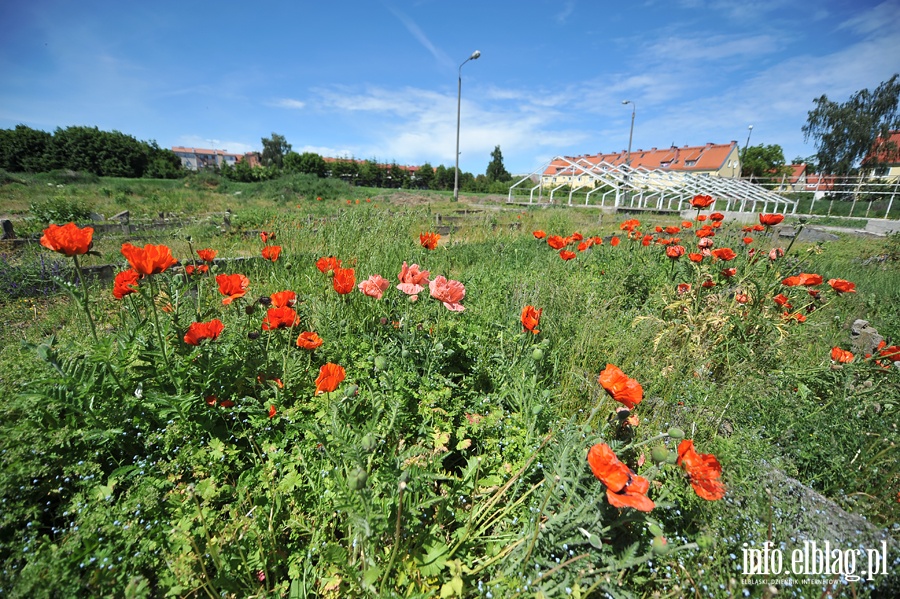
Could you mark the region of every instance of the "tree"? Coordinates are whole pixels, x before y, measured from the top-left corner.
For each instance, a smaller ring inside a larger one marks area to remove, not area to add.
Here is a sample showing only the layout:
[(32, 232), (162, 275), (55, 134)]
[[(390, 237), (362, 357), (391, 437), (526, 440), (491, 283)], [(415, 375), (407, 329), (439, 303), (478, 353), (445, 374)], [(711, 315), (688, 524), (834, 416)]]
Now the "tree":
[(289, 172), (293, 172), (309, 174), (313, 174), (319, 177), (324, 177), (327, 169), (324, 159), (318, 154), (310, 152), (305, 152), (301, 154), (291, 151), (284, 156), (283, 163), (284, 169)]
[(802, 128), (805, 141), (811, 138), (816, 141), (818, 166), (821, 172), (837, 175), (853, 174), (866, 157), (865, 169), (875, 169), (899, 154), (896, 144), (884, 143), (873, 153), (877, 141), (889, 139), (891, 131), (900, 130), (900, 74), (895, 74), (887, 81), (882, 83), (872, 92), (866, 89), (856, 92), (844, 103), (833, 102), (824, 95), (814, 100), (815, 108), (808, 112), (807, 122)]
[(420, 189), (431, 189), (435, 178), (435, 170), (429, 162), (426, 162), (417, 169), (415, 175), (415, 186)]
[(283, 165), (284, 156), (291, 151), (291, 145), (286, 141), (285, 137), (273, 132), (270, 138), (261, 138), (263, 149), (261, 160), (262, 166), (276, 166), (280, 169)]
[(774, 144), (765, 146), (761, 144), (747, 148), (742, 159), (742, 167), (741, 174), (745, 177), (750, 176), (757, 177), (777, 177), (781, 175), (785, 166), (785, 161), (782, 149), (780, 145)]
[(487, 167), (486, 174), (487, 179), (491, 182), (498, 181), (508, 181), (512, 179), (512, 177), (508, 171), (504, 168), (502, 155), (499, 144), (497, 145), (491, 155), (491, 161)]

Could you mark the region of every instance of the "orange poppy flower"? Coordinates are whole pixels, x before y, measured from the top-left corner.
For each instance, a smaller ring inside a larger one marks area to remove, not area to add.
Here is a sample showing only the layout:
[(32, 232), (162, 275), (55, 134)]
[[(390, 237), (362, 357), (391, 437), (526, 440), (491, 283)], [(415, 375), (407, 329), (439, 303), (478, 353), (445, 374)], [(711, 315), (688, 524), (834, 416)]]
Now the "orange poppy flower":
[(711, 196), (707, 195), (698, 194), (693, 198), (691, 202), (691, 206), (697, 208), (706, 208), (714, 204), (715, 200)]
[(602, 237), (599, 236), (595, 236), (591, 238), (592, 245), (602, 245), (603, 241)]
[(666, 247), (665, 251), (667, 257), (671, 259), (676, 260), (682, 256), (685, 252), (685, 248), (680, 245), (671, 245)]
[(86, 254), (92, 248), (92, 237), (94, 229), (90, 227), (78, 228), (73, 221), (61, 226), (52, 224), (44, 230), (40, 241), (41, 245), (55, 252), (61, 253), (68, 257)]
[(141, 248), (136, 247), (129, 243), (124, 243), (121, 248), (122, 255), (126, 258), (133, 269), (143, 275), (150, 275), (162, 273), (170, 267), (178, 263), (172, 256), (170, 248), (164, 245), (156, 245), (148, 244)]
[(526, 305), (522, 310), (521, 315), (521, 321), (526, 331), (530, 331), (534, 334), (538, 334), (540, 331), (536, 328), (539, 324), (543, 309), (537, 309), (530, 305)]
[(570, 237), (572, 241), (581, 241), (584, 239), (583, 235), (578, 232), (573, 232), (573, 233)]
[(565, 247), (567, 244), (566, 240), (562, 237), (557, 235), (552, 235), (547, 238), (547, 243), (552, 249), (559, 250)]
[(715, 231), (712, 229), (705, 226), (696, 230), (695, 234), (698, 238), (702, 238), (715, 236)]
[(729, 261), (734, 259), (738, 255), (732, 249), (728, 248), (720, 248), (712, 250), (712, 255), (716, 258), (720, 259), (724, 261)]
[(836, 362), (841, 363), (851, 363), (855, 358), (854, 354), (848, 351), (842, 349), (838, 347), (834, 347), (831, 351), (831, 359)]
[(583, 252), (587, 250), (590, 246), (591, 245), (587, 242), (582, 241), (582, 242), (578, 244), (577, 248), (579, 252)]
[(631, 232), (632, 231), (640, 226), (640, 221), (637, 219), (629, 219), (620, 224), (620, 230)]
[(351, 293), (355, 287), (355, 271), (351, 268), (340, 268), (335, 271), (332, 281), (333, 287), (336, 292), (342, 295)]
[(690, 253), (689, 252), (688, 257), (692, 262), (698, 263), (702, 262), (703, 258), (703, 255), (699, 253)]
[(724, 220), (725, 216), (723, 213), (719, 212), (714, 212), (709, 215), (710, 220), (716, 222), (720, 222)]
[(226, 296), (222, 301), (223, 306), (231, 303), (235, 300), (245, 295), (249, 286), (249, 279), (245, 276), (241, 274), (235, 274), (229, 275), (221, 274), (216, 276), (216, 281), (218, 285), (220, 293)]
[(642, 241), (642, 245), (645, 247), (649, 246), (653, 238), (653, 234), (648, 234), (643, 236)]
[(276, 234), (273, 232), (260, 231), (260, 237), (264, 244), (270, 241), (274, 241), (276, 238)]
[(344, 368), (339, 365), (331, 363), (326, 363), (320, 367), (320, 371), (318, 376), (315, 381), (316, 389), (315, 395), (327, 392), (333, 392), (345, 378), (346, 374)]
[(698, 222), (702, 222), (707, 220), (707, 216), (702, 214), (697, 216), (697, 220)]
[(441, 237), (438, 233), (432, 232), (428, 232), (426, 233), (420, 233), (420, 244), (425, 248), (429, 250), (435, 250)]
[(312, 350), (321, 346), (325, 342), (315, 332), (305, 331), (298, 336), (295, 344), (302, 349)]
[(273, 308), (288, 307), (293, 307), (296, 303), (297, 299), (296, 292), (289, 290), (285, 290), (283, 291), (277, 292), (270, 295), (271, 305)]
[(691, 221), (686, 220), (681, 222), (681, 228), (685, 229), (692, 228), (693, 224)]
[(186, 274), (190, 276), (196, 274), (204, 274), (208, 272), (209, 268), (207, 264), (201, 264), (196, 266), (192, 265), (186, 265), (184, 268)]
[(632, 409), (643, 400), (643, 390), (641, 385), (634, 379), (627, 376), (617, 367), (611, 364), (607, 364), (607, 366), (600, 374), (598, 380), (599, 383), (613, 399), (623, 404), (630, 409)]
[(883, 347), (887, 344), (883, 341), (878, 345), (879, 354), (881, 357), (886, 358), (894, 362), (900, 361), (900, 347), (894, 345), (887, 347)]
[(836, 292), (841, 293), (854, 293), (856, 292), (854, 283), (841, 279), (829, 279), (828, 283)]
[(277, 261), (281, 251), (281, 246), (271, 245), (273, 246), (265, 246), (262, 250), (262, 257), (273, 262)]
[(273, 330), (285, 328), (290, 328), (298, 325), (301, 322), (295, 310), (285, 306), (284, 307), (270, 308), (267, 312), (262, 324), (262, 330)]
[(319, 258), (316, 262), (316, 266), (318, 270), (323, 273), (327, 273), (330, 271), (335, 271), (341, 267), (341, 260), (333, 256), (323, 257)]
[(184, 337), (184, 342), (190, 345), (198, 346), (202, 340), (207, 339), (216, 340), (224, 329), (223, 323), (217, 318), (205, 323), (195, 322), (190, 325)]
[(138, 281), (141, 275), (136, 271), (132, 269), (128, 269), (118, 273), (114, 279), (113, 296), (117, 299), (122, 299), (127, 295), (136, 292)]
[(783, 307), (789, 310), (793, 307), (789, 302), (787, 297), (783, 294), (776, 294), (772, 299), (779, 307)]
[(785, 218), (783, 214), (764, 214), (760, 213), (759, 218), (760, 225), (770, 226), (776, 225), (782, 222)]
[(741, 293), (736, 293), (734, 297), (735, 301), (740, 304), (747, 304), (750, 300), (749, 296), (747, 294)]
[(560, 250), (559, 255), (564, 261), (568, 261), (573, 259), (577, 256), (574, 252), (566, 250)]
[(408, 295), (415, 295), (424, 290), (424, 285), (429, 283), (429, 278), (430, 272), (426, 270), (420, 270), (419, 264), (413, 264), (408, 266), (405, 260), (398, 275), (399, 284), (395, 287)]
[(691, 289), (691, 285), (687, 283), (679, 283), (681, 284), (677, 285), (676, 290), (679, 295), (683, 295), (685, 293), (689, 292)]
[(695, 451), (692, 440), (683, 439), (678, 447), (678, 457), (675, 464), (682, 466), (688, 475), (691, 485), (698, 496), (708, 501), (723, 499), (726, 489), (720, 479), (722, 472), (721, 466), (715, 456), (711, 454), (700, 454)]
[(747, 245), (751, 244), (754, 240), (752, 237), (746, 236), (742, 238), (742, 242), (746, 245)]
[(610, 244), (612, 246), (617, 246), (620, 244), (620, 240), (617, 236), (613, 236), (611, 239)]
[(783, 319), (787, 321), (795, 321), (799, 323), (803, 323), (806, 319), (805, 315), (799, 313), (792, 313), (784, 312), (782, 315)]
[(607, 498), (610, 504), (616, 507), (631, 507), (640, 511), (649, 512), (656, 506), (646, 495), (649, 489), (649, 481), (645, 478), (637, 475), (626, 465), (620, 461), (608, 445), (601, 443), (592, 446), (589, 450), (587, 459), (592, 472), (607, 488)]
[(823, 281), (823, 277), (817, 274), (801, 273), (798, 275), (786, 278), (782, 280), (782, 284), (789, 287), (802, 285), (803, 286), (813, 286), (821, 284)]
[(533, 231), (533, 234), (534, 238), (539, 239), (545, 239), (546, 237), (546, 233), (542, 230), (535, 230), (537, 231)]
[(205, 262), (209, 263), (213, 262), (217, 254), (217, 250), (207, 249), (201, 249), (196, 252), (200, 259)]
[(270, 407), (268, 411), (268, 416), (270, 419), (274, 417), (277, 413), (276, 407), (274, 405), (270, 405)]

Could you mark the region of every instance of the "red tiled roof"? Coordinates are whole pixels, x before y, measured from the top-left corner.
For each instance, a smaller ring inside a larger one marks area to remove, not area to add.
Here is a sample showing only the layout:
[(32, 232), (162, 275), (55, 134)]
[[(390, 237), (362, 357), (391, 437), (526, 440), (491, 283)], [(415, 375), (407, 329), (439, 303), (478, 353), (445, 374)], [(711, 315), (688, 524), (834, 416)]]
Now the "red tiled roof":
[(230, 153), (224, 150), (196, 148), (187, 147), (173, 146), (171, 150), (175, 153), (185, 153), (203, 155), (213, 155), (230, 156), (239, 157), (243, 155), (239, 154)]
[[(669, 168), (680, 171), (715, 171), (725, 166), (728, 157), (737, 146), (737, 141), (726, 144), (715, 144), (709, 143), (703, 146), (689, 146), (644, 150), (631, 150), (631, 167), (651, 169)], [(600, 153), (593, 155), (567, 157), (571, 162), (586, 161), (594, 165), (604, 162), (617, 166), (625, 164), (628, 159), (628, 150), (615, 153)], [(543, 174), (547, 176), (571, 174), (572, 168), (567, 161), (559, 159), (550, 163)], [(690, 166), (687, 162), (694, 162)]]
[(887, 140), (878, 137), (873, 145), (873, 151), (862, 160), (863, 164), (874, 159), (881, 163), (888, 164), (900, 164), (900, 131), (892, 131)]

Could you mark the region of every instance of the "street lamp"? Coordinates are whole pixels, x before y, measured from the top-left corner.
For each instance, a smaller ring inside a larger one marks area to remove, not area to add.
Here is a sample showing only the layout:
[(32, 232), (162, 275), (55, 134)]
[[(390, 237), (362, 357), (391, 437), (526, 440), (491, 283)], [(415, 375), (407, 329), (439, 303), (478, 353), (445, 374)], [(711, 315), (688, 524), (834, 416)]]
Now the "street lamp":
[(743, 170), (744, 165), (744, 161), (746, 157), (746, 153), (749, 147), (749, 143), (753, 128), (752, 123), (748, 127), (748, 134), (747, 138), (743, 152), (741, 156), (741, 165)]
[[(624, 105), (632, 104), (631, 126), (630, 129), (628, 149), (626, 161), (626, 165), (630, 170), (631, 162), (631, 152), (636, 106), (635, 102), (630, 100), (625, 100), (621, 102)], [(626, 195), (628, 192), (627, 185), (629, 172), (626, 170), (625, 176), (626, 188)]]
[(460, 124), (461, 94), (461, 69), (464, 64), (469, 61), (478, 59), (481, 54), (478, 49), (471, 54), (471, 56), (461, 63), (458, 70), (458, 96), (457, 119), (456, 144), (456, 157), (455, 170), (454, 193), (453, 201), (458, 201), (459, 191), (459, 146)]

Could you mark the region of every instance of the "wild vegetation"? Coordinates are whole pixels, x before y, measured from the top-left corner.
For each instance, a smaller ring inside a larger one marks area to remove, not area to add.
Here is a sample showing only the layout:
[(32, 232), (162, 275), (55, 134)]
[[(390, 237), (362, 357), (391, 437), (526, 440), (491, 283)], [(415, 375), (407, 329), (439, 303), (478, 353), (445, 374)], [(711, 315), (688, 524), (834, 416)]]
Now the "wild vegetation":
[[(153, 184), (104, 179), (77, 187), (3, 186), (3, 205), (37, 242), (3, 250), (0, 279), (32, 287), (0, 290), (0, 390), (6, 399), (0, 409), (0, 589), (6, 597), (103, 596), (310, 597), (314, 596), (633, 597), (827, 596), (896, 597), (900, 470), (897, 466), (900, 314), (897, 237), (809, 243), (776, 236), (774, 228), (805, 224), (771, 215), (753, 223), (727, 222), (703, 196), (692, 216), (626, 215), (448, 200), (448, 195), (388, 195), (297, 177), (248, 185), (215, 179)], [(741, 550), (771, 541), (788, 552), (805, 541), (829, 541), (853, 551), (878, 539), (890, 544), (888, 574), (861, 580), (782, 586), (775, 576), (746, 577)], [(62, 208), (74, 201), (106, 213), (125, 206), (138, 217), (182, 212), (155, 231), (89, 233), (87, 220)], [(97, 281), (76, 273), (99, 264), (114, 264), (115, 281)], [(863, 317), (882, 337), (851, 341), (849, 328)], [(28, 218), (27, 208), (58, 196), (56, 212)]]

